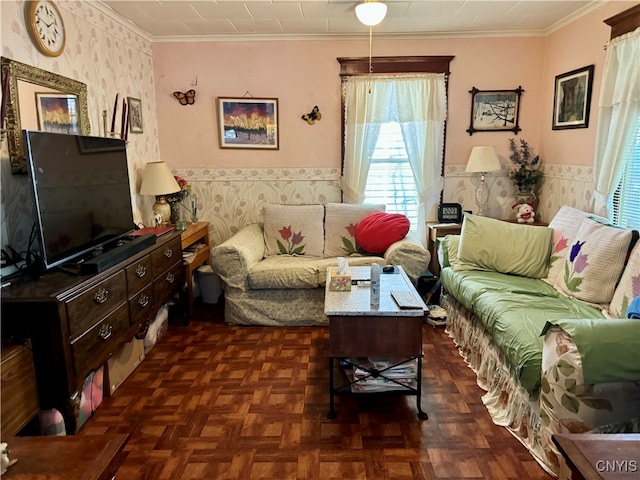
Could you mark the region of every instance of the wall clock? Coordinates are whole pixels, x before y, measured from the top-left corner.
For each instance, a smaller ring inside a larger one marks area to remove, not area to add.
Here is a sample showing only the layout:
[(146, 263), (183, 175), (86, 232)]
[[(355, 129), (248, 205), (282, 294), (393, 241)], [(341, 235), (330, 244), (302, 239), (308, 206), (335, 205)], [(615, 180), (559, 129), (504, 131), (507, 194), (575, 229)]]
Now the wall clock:
[(66, 38), (64, 23), (60, 12), (54, 2), (49, 0), (28, 1), (26, 12), (27, 17), (26, 22), (28, 29), (36, 47), (44, 54), (53, 57), (59, 56), (64, 50)]

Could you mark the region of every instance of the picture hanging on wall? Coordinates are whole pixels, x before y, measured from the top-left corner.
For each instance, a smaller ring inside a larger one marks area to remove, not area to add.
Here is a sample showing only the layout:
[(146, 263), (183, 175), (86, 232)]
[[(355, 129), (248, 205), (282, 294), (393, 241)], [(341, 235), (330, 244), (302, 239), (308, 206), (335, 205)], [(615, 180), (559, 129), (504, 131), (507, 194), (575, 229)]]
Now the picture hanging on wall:
[(129, 112), (128, 110), (130, 132), (136, 134), (143, 133), (143, 128), (142, 105), (141, 100), (132, 97), (128, 97), (128, 104)]
[(278, 121), (278, 98), (266, 98), (244, 97), (239, 98), (227, 97), (217, 97), (217, 104), (220, 148), (265, 149), (279, 150)]
[(55, 93), (48, 92), (44, 93), (36, 92), (36, 108), (39, 130), (48, 132), (70, 134), (80, 134), (78, 107), (78, 98), (75, 94)]
[(512, 90), (480, 90), (474, 87), (469, 91), (472, 95), (470, 127), (466, 130), (471, 136), (474, 132), (497, 131), (511, 131), (517, 134), (521, 129), (519, 126), (519, 119), (520, 97), (524, 91), (520, 86), (516, 89)]
[(583, 128), (588, 128), (594, 68), (594, 64), (562, 74), (555, 77), (554, 104), (552, 130)]

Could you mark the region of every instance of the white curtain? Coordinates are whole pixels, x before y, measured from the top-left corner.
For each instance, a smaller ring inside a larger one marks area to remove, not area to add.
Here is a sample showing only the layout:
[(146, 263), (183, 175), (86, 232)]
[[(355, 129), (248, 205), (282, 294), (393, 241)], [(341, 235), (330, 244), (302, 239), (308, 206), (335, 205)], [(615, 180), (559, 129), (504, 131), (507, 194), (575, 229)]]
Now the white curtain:
[(595, 185), (594, 202), (594, 213), (608, 217), (610, 202), (620, 180), (624, 167), (622, 160), (625, 147), (632, 139), (632, 127), (640, 116), (640, 27), (633, 32), (621, 36), (610, 41), (607, 47), (599, 104), (594, 163), (594, 181)]
[(444, 182), (442, 175), (444, 140), (444, 125), (446, 118), (446, 91), (444, 74), (417, 74), (419, 75), (372, 77), (350, 77), (347, 82), (345, 93), (345, 159), (342, 183), (345, 203), (362, 203), (371, 159), (381, 123), (399, 122), (419, 196), (418, 235), (424, 241), (426, 234), (425, 220), (431, 216), (435, 219), (435, 210), (439, 201)]

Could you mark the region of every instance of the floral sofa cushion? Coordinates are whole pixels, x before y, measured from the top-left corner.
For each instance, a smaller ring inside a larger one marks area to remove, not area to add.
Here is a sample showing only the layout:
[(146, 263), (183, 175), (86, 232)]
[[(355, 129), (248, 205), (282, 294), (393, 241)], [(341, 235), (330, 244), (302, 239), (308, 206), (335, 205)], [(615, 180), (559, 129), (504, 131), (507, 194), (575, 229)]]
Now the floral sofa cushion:
[(355, 237), (356, 228), (359, 222), (366, 216), (372, 213), (385, 211), (385, 205), (369, 205), (337, 203), (327, 203), (325, 207), (325, 224), (324, 257), (330, 257), (347, 256), (360, 253)]
[(280, 255), (303, 256), (322, 257), (324, 248), (324, 228), (323, 224), (324, 214), (324, 205), (288, 205), (266, 204), (263, 211), (264, 227), (265, 256)]
[(626, 316), (627, 310), (632, 299), (640, 295), (640, 241), (638, 241), (632, 251), (620, 281), (615, 291), (611, 302), (608, 309), (604, 314), (616, 318), (621, 318)]
[(603, 224), (589, 218), (585, 218), (574, 240), (571, 245), (568, 257), (564, 261), (564, 274), (558, 278), (556, 286), (560, 291), (579, 300), (596, 304), (606, 304), (611, 302), (617, 283), (620, 277), (632, 238), (632, 231)]

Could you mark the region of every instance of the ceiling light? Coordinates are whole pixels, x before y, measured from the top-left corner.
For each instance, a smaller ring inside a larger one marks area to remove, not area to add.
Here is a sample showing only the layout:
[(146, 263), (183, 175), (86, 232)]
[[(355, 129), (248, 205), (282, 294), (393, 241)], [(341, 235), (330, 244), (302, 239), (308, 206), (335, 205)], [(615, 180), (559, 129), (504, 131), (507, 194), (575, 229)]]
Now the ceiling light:
[(363, 0), (355, 6), (355, 12), (359, 21), (365, 25), (370, 26), (378, 25), (385, 17), (387, 10), (386, 4), (378, 0)]

